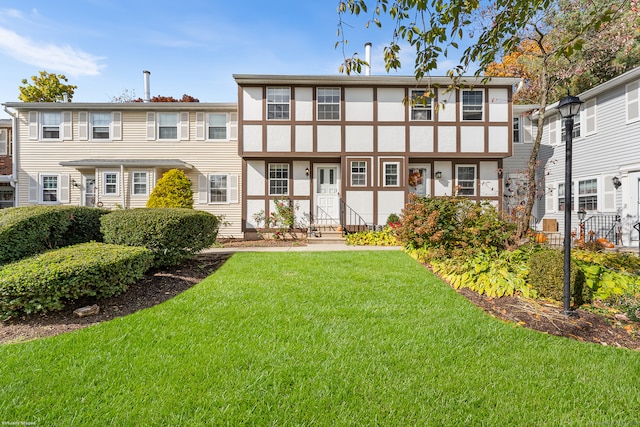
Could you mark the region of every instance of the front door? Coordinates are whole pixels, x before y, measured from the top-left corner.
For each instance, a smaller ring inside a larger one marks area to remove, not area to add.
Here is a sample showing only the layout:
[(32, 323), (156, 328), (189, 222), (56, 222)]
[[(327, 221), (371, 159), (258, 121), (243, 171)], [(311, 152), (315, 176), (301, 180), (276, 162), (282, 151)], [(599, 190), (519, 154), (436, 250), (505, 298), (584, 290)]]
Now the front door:
[(96, 205), (96, 184), (94, 175), (83, 175), (84, 183), (84, 206), (95, 207)]
[(409, 170), (409, 181), (408, 179), (409, 192), (414, 193), (419, 196), (426, 196), (430, 194), (430, 165), (410, 165)]
[(339, 211), (340, 213), (339, 186), (339, 169), (338, 165), (317, 165), (315, 169), (315, 223), (319, 225), (336, 225), (340, 224)]

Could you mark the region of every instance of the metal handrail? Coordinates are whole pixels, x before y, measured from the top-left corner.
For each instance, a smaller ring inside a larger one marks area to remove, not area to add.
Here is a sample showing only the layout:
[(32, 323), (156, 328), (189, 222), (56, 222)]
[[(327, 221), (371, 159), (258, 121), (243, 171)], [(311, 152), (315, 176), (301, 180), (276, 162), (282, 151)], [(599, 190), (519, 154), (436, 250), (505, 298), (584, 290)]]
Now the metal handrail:
[(359, 231), (367, 230), (375, 228), (375, 224), (369, 224), (354, 210), (349, 206), (346, 203), (341, 197), (340, 200), (340, 223), (342, 227), (343, 235)]
[(594, 215), (584, 220), (585, 239), (596, 240), (599, 238), (604, 238), (618, 245), (620, 240), (620, 234), (619, 230), (621, 223), (620, 215)]

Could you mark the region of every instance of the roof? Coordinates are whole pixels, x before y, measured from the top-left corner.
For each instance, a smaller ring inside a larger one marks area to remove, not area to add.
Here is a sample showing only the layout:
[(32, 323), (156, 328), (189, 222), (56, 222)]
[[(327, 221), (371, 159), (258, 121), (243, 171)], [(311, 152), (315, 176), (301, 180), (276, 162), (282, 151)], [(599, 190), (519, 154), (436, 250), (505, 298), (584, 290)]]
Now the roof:
[(18, 110), (62, 110), (78, 110), (82, 111), (87, 110), (117, 110), (121, 111), (126, 110), (161, 111), (213, 111), (220, 112), (237, 111), (237, 103), (211, 103), (189, 102), (139, 102), (117, 103), (112, 102), (98, 103), (70, 102), (8, 102), (1, 105)]
[[(421, 81), (416, 79), (415, 76), (394, 76), (384, 75), (380, 76), (342, 75), (269, 75), (247, 74), (234, 74), (233, 77), (239, 85), (253, 85), (264, 84), (285, 85), (289, 84), (294, 85), (326, 85), (379, 86), (405, 86), (426, 85), (428, 84), (446, 86), (452, 83), (451, 77), (438, 76), (424, 77)], [(511, 77), (493, 77), (483, 83), (483, 77), (478, 77), (470, 76), (468, 77), (462, 77), (460, 83), (466, 86), (511, 86), (519, 83), (522, 79)]]
[(98, 167), (102, 168), (107, 167), (118, 167), (122, 166), (127, 167), (167, 167), (172, 168), (193, 169), (192, 165), (181, 160), (177, 159), (83, 159), (81, 160), (64, 161), (59, 163), (61, 166), (70, 167)]

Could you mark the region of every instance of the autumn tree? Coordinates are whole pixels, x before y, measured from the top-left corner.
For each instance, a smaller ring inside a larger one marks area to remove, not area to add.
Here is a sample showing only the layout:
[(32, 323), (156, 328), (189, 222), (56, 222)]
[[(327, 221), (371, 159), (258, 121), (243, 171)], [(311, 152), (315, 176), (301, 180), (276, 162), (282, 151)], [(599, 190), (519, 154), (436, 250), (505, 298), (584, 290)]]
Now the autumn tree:
[(65, 75), (50, 73), (46, 71), (40, 71), (38, 76), (31, 76), (32, 83), (28, 83), (28, 79), (22, 79), (21, 83), (25, 86), (19, 86), (20, 93), (18, 98), (24, 102), (53, 102), (62, 101), (66, 99), (70, 102), (77, 86), (65, 84), (68, 80)]

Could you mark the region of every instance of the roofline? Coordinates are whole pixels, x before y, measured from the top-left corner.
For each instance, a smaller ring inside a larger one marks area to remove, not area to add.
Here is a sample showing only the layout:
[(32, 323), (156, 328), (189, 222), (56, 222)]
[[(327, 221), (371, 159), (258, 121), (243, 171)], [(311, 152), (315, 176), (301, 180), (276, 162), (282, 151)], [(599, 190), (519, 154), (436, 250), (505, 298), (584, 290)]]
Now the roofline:
[[(272, 84), (283, 85), (287, 84), (302, 85), (334, 84), (339, 85), (368, 86), (374, 85), (377, 86), (403, 86), (412, 85), (419, 86), (423, 85), (444, 86), (448, 86), (453, 82), (452, 78), (443, 76), (437, 76), (425, 77), (419, 81), (415, 76), (394, 76), (384, 75), (380, 76), (342, 75), (270, 75), (248, 74), (233, 74), (234, 79), (238, 85), (249, 85)], [(518, 83), (523, 79), (512, 77), (490, 77), (488, 81), (483, 82), (484, 77), (478, 77), (470, 76), (468, 77), (461, 77), (461, 84), (467, 86), (511, 86)]]
[(100, 103), (70, 102), (8, 102), (1, 105), (18, 110), (118, 110), (133, 110), (156, 111), (191, 111), (195, 110), (220, 111), (237, 111), (238, 107), (238, 103), (212, 103), (190, 102), (139, 102), (117, 103), (110, 102)]

